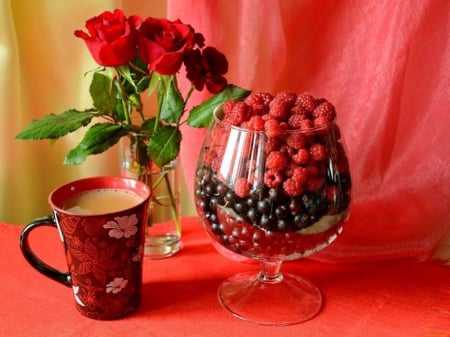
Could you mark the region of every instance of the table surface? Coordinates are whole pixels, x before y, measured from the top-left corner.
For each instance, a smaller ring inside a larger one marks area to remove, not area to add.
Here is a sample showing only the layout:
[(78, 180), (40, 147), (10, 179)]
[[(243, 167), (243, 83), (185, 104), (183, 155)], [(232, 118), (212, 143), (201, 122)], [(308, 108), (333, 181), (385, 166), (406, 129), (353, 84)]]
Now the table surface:
[[(304, 336), (367, 336), (391, 336), (450, 337), (450, 268), (431, 262), (416, 262), (408, 260), (400, 260), (343, 264), (326, 264), (306, 259), (284, 263), (282, 270), (304, 276), (315, 283), (322, 291), (324, 302), (321, 312), (313, 319), (300, 324), (283, 327), (260, 326), (237, 319), (223, 309), (217, 301), (217, 288), (222, 281), (234, 273), (258, 269), (257, 264), (237, 262), (224, 257), (215, 250), (196, 217), (183, 218), (183, 249), (176, 255), (166, 259), (144, 261), (143, 301), (139, 310), (126, 318), (114, 321), (97, 321), (83, 317), (75, 309), (71, 290), (47, 278), (30, 267), (20, 253), (18, 241), (22, 226), (0, 224), (0, 336), (134, 336), (187, 336), (192, 337), (219, 336)], [(41, 228), (32, 240), (33, 249), (47, 262), (64, 271), (63, 247), (54, 228)]]

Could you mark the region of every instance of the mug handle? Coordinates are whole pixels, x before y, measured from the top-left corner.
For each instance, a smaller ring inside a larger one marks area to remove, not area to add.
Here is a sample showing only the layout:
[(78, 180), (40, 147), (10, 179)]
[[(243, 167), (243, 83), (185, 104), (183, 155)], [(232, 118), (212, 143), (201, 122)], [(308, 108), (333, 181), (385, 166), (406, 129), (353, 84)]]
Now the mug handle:
[(23, 255), (30, 265), (44, 275), (66, 286), (70, 287), (72, 286), (71, 277), (69, 273), (60, 271), (50, 266), (39, 258), (35, 254), (32, 250), (29, 243), (29, 239), (28, 235), (35, 229), (42, 226), (46, 226), (53, 227), (57, 228), (57, 225), (53, 217), (48, 216), (42, 218), (36, 219), (31, 222), (25, 226), (21, 233), (20, 238), (20, 245), (21, 251)]

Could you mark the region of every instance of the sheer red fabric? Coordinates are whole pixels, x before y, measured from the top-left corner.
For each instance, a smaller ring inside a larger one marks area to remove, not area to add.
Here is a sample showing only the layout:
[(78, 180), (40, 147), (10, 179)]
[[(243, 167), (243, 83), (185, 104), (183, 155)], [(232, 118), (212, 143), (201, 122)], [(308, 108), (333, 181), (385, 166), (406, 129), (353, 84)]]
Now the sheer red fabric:
[[(170, 19), (178, 18), (191, 24), (205, 35), (206, 42), (225, 52), (230, 62), (229, 81), (252, 90), (276, 93), (283, 90), (311, 93), (317, 97), (325, 97), (337, 106), (338, 122), (345, 137), (350, 158), (353, 183), (353, 201), (351, 215), (342, 235), (329, 247), (313, 257), (324, 261), (335, 262), (408, 257), (427, 259), (450, 227), (450, 159), (449, 118), (450, 96), (450, 2), (445, 0), (382, 1), (374, 0), (359, 1), (303, 0), (253, 0), (231, 1), (187, 0), (183, 1), (169, 0), (168, 11)], [(196, 163), (192, 158), (198, 154), (204, 131), (185, 128), (181, 155), (189, 187), (193, 186), (193, 177)], [(197, 101), (206, 97), (198, 94)]]

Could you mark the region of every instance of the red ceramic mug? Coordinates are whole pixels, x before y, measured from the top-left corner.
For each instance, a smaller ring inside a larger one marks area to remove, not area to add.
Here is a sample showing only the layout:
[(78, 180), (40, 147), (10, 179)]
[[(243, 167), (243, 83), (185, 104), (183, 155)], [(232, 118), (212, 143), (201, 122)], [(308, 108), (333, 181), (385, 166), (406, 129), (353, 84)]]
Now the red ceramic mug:
[[(149, 186), (134, 179), (120, 177), (93, 177), (74, 181), (56, 188), (49, 196), (48, 200), (53, 212), (53, 216), (35, 219), (23, 228), (20, 238), (20, 247), (25, 258), (32, 266), (44, 275), (62, 284), (72, 288), (77, 310), (83, 315), (95, 319), (107, 320), (119, 318), (134, 312), (140, 306), (142, 285), (142, 269), (143, 251), (149, 199), (151, 194)], [(60, 271), (49, 265), (37, 257), (30, 246), (29, 234), (40, 226), (51, 226), (57, 228), (64, 245), (68, 271)]]

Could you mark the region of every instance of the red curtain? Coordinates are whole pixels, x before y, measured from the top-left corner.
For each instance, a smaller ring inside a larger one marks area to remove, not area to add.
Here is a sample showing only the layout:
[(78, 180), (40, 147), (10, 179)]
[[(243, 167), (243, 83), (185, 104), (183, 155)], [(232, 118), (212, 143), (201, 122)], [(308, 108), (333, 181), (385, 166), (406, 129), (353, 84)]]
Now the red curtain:
[[(427, 259), (450, 227), (450, 2), (446, 0), (381, 1), (377, 0), (354, 1), (348, 0), (216, 0), (169, 0), (168, 15), (170, 19), (179, 18), (204, 34), (207, 44), (217, 47), (227, 55), (230, 66), (228, 77), (230, 82), (257, 91), (276, 93), (283, 90), (311, 93), (317, 97), (325, 97), (336, 105), (341, 130), (346, 139), (353, 180), (353, 202), (350, 218), (340, 238), (328, 248), (315, 255), (317, 259), (333, 262), (408, 257)], [(184, 128), (182, 159), (189, 187), (192, 191), (195, 160), (191, 159), (198, 154), (204, 131)]]

